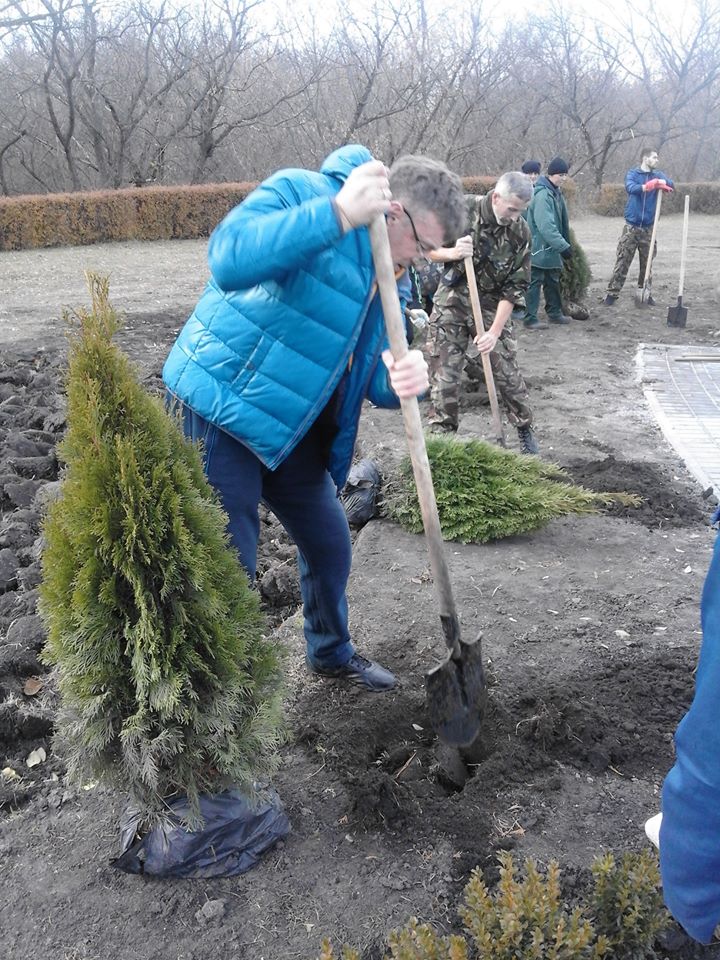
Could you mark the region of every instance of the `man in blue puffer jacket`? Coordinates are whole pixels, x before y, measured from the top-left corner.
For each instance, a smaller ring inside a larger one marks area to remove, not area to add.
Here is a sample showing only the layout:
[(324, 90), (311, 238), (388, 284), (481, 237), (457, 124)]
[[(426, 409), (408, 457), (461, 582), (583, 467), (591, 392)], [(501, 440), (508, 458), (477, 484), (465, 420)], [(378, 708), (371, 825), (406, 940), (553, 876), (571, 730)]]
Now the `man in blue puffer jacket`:
[[(625, 187), (628, 197), (625, 209), (625, 224), (617, 246), (616, 262), (603, 303), (608, 306), (614, 305), (618, 298), (637, 250), (639, 254), (639, 266), (638, 287), (642, 290), (650, 249), (652, 230), (659, 191), (671, 192), (674, 186), (673, 181), (657, 168), (659, 160), (656, 148), (642, 148), (640, 166), (626, 172)], [(647, 303), (652, 306), (654, 302), (652, 296), (648, 295)], [(657, 254), (656, 244), (651, 257)]]
[(181, 403), (186, 435), (202, 441), (206, 476), (219, 494), (229, 518), (228, 531), (252, 582), (255, 578), (260, 500), (275, 513), (297, 545), (309, 669), (322, 676), (349, 680), (374, 691), (392, 689), (397, 681), (390, 671), (357, 653), (349, 636), (346, 588), (351, 562), (351, 543), (345, 513), (338, 499), (350, 467), (362, 404), (366, 397), (378, 406), (399, 406), (399, 398), (421, 395), (428, 388), (427, 367), (420, 351), (412, 350), (395, 363), (387, 347), (367, 227), (376, 216), (386, 214), (389, 239), (400, 285), (407, 282), (406, 266), (460, 231), (465, 214), (462, 182), (443, 165), (424, 157), (401, 157), (389, 170), (360, 145), (342, 147), (327, 159), (318, 172), (290, 168), (272, 175), (226, 216), (211, 236), (209, 246), (210, 282), (168, 356), (162, 375), (170, 394)]

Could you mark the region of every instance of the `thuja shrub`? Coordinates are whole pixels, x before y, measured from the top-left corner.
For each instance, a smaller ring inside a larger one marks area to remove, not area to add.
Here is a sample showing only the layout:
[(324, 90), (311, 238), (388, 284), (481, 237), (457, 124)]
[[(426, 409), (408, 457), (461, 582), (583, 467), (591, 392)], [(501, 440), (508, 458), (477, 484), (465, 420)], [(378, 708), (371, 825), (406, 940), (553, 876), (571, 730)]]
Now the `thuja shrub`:
[(66, 467), (60, 495), (45, 519), (40, 610), (49, 634), (43, 660), (57, 666), (61, 699), (57, 739), (71, 779), (101, 778), (132, 795), (144, 826), (151, 827), (163, 813), (166, 799), (184, 793), (192, 806), (190, 824), (197, 823), (198, 795), (218, 792), (233, 784), (252, 792), (254, 784), (277, 769), (277, 747), (283, 735), (278, 657), (265, 632), (264, 618), (225, 532), (227, 519), (205, 479), (198, 449), (185, 439), (176, 420), (141, 387), (129, 361), (111, 341), (120, 323), (108, 299), (108, 280), (90, 276), (91, 310), (78, 311), (69, 353), (67, 433), (58, 452)]
[(589, 284), (592, 278), (591, 269), (587, 257), (572, 228), (571, 227), (569, 241), (571, 245), (572, 257), (564, 261), (560, 277), (560, 288), (563, 302), (572, 302), (579, 303), (586, 297)]
[[(513, 860), (509, 853), (500, 853), (500, 880), (492, 893), (476, 868), (467, 884), (459, 912), (463, 925), (463, 934), (443, 936), (430, 925), (411, 920), (406, 927), (391, 934), (386, 960), (548, 960), (641, 960), (655, 956), (653, 946), (656, 935), (671, 923), (659, 892), (659, 870), (653, 853), (626, 853), (618, 865), (610, 854), (596, 859), (591, 867), (596, 884), (589, 900), (570, 908), (562, 899), (559, 864), (551, 861), (544, 876), (532, 860), (526, 860), (524, 878), (516, 877)], [(337, 956), (329, 941), (324, 941), (319, 960), (360, 960), (360, 953), (346, 945)]]
[[(629, 506), (639, 506), (640, 498), (628, 493), (599, 493), (571, 483), (562, 469), (537, 457), (522, 455), (482, 441), (429, 436), (426, 442), (442, 531), (444, 539), (465, 542), (484, 542), (535, 530), (557, 517), (570, 514), (592, 514), (600, 512), (602, 507), (616, 501)], [(396, 474), (386, 485), (385, 506), (389, 516), (410, 532), (422, 533), (423, 525), (410, 459), (405, 456)]]

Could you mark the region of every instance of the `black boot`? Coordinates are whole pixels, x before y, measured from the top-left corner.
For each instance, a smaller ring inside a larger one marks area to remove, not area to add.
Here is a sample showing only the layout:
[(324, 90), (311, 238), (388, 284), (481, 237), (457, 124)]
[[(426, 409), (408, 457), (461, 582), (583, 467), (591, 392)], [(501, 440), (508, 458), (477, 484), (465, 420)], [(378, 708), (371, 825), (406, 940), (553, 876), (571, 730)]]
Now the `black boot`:
[(518, 435), (520, 440), (522, 453), (533, 455), (539, 454), (539, 446), (533, 431), (530, 426), (517, 427)]

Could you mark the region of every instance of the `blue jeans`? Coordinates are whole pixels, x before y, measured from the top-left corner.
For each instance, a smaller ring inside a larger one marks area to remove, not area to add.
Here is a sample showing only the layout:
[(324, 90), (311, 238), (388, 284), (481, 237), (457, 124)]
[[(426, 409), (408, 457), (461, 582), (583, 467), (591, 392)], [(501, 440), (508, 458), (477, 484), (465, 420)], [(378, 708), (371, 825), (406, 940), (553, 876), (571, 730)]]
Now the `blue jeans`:
[(297, 546), (308, 660), (315, 666), (329, 668), (345, 664), (355, 652), (349, 635), (346, 587), (350, 571), (352, 547), (346, 515), (338, 499), (335, 485), (326, 467), (322, 437), (314, 428), (275, 470), (269, 470), (246, 446), (184, 405), (182, 409), (185, 435), (195, 441), (202, 441), (205, 475), (218, 494), (229, 517), (228, 532), (252, 583), (255, 579), (259, 530), (258, 505), (262, 501), (271, 509)]

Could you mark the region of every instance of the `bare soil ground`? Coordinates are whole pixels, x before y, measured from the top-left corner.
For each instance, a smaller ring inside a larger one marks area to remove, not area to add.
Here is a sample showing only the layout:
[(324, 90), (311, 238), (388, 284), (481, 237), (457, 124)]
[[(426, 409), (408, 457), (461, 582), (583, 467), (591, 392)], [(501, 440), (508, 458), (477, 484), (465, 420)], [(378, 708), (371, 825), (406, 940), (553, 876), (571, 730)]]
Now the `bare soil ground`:
[[(399, 691), (377, 697), (325, 683), (304, 674), (299, 617), (290, 615), (277, 627), (277, 640), (288, 649), (288, 709), (294, 734), (275, 784), (293, 824), (290, 836), (240, 878), (208, 881), (161, 881), (118, 873), (109, 863), (118, 851), (118, 823), (126, 800), (98, 786), (69, 787), (62, 782), (62, 762), (52, 754), (53, 694), (37, 658), (43, 634), (34, 612), (39, 571), (37, 489), (57, 478), (54, 446), (63, 426), (61, 308), (84, 302), (82, 272), (89, 267), (110, 275), (113, 301), (129, 315), (121, 343), (140, 366), (148, 386), (155, 387), (167, 348), (203, 286), (204, 243), (130, 244), (2, 254), (0, 268), (4, 297), (0, 318), (0, 761), (19, 775), (0, 780), (0, 955), (17, 960), (210, 960), (315, 957), (323, 936), (356, 945), (366, 958), (381, 958), (388, 931), (415, 915), (447, 931), (457, 927), (457, 901), (471, 869), (478, 865), (493, 879), (498, 849), (512, 849), (518, 858), (559, 859), (569, 897), (584, 887), (593, 855), (642, 846), (642, 822), (658, 809), (660, 784), (672, 761), (672, 732), (690, 701), (700, 634), (699, 596), (715, 535), (708, 525), (712, 505), (660, 434), (646, 408), (634, 364), (639, 342), (716, 344), (720, 339), (716, 276), (708, 267), (717, 248), (717, 218), (692, 216), (685, 302), (691, 314), (685, 331), (666, 327), (667, 307), (676, 304), (681, 217), (661, 221), (653, 309), (638, 310), (632, 303), (634, 276), (615, 308), (600, 306), (621, 223), (589, 216), (572, 224), (594, 268), (590, 321), (533, 333), (520, 332), (520, 361), (531, 388), (541, 452), (591, 488), (634, 491), (645, 497), (643, 508), (554, 521), (538, 533), (481, 546), (447, 545), (451, 574), (464, 634), (482, 632), (493, 696), (483, 751), (469, 759), (466, 782), (434, 738), (425, 713), (422, 676), (440, 653), (441, 637), (423, 541), (380, 518), (365, 526), (356, 539), (350, 599), (353, 630), (360, 649), (390, 666), (403, 679)], [(400, 414), (367, 409), (358, 448), (389, 472), (405, 447)], [(292, 600), (292, 574), (284, 579), (268, 561), (264, 596), (283, 618)], [(459, 435), (492, 438), (489, 411), (468, 393)], [(685, 957), (711, 955), (677, 935), (662, 942), (659, 955)], [(287, 545), (268, 519), (267, 540), (286, 569)], [(27, 758), (39, 746), (47, 751), (46, 761), (29, 768)]]

